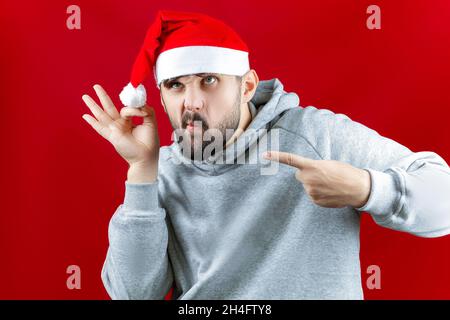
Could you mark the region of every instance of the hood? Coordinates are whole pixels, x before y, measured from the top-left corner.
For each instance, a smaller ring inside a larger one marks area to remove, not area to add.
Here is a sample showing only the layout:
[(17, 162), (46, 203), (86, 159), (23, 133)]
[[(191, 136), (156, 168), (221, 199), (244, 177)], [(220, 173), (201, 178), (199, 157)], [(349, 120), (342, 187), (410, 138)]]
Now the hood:
[[(268, 80), (260, 80), (253, 98), (249, 102), (249, 108), (251, 113), (252, 119), (245, 131), (241, 134), (235, 142), (223, 150), (204, 160), (189, 160), (183, 157), (179, 145), (175, 142), (170, 146), (177, 157), (182, 157), (184, 162), (188, 161), (196, 168), (210, 175), (215, 175), (220, 174), (229, 169), (236, 164), (236, 158), (245, 153), (248, 148), (258, 141), (259, 136), (265, 131), (260, 129), (270, 130), (271, 126), (281, 117), (284, 112), (292, 108), (298, 107), (300, 101), (298, 95), (294, 92), (289, 93), (285, 91), (283, 85), (278, 78)], [(224, 161), (215, 162), (222, 157), (226, 157), (227, 161), (233, 160), (234, 163), (224, 163)], [(260, 134), (255, 134), (255, 132), (260, 132)]]

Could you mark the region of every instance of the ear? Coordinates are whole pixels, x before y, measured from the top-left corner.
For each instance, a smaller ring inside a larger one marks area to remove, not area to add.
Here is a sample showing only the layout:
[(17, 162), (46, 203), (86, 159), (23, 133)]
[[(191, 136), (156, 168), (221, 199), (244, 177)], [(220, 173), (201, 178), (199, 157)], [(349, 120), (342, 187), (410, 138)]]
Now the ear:
[(251, 69), (243, 76), (242, 81), (243, 88), (241, 89), (243, 90), (242, 95), (243, 100), (242, 103), (248, 103), (253, 97), (256, 91), (259, 81), (258, 75), (254, 69)]

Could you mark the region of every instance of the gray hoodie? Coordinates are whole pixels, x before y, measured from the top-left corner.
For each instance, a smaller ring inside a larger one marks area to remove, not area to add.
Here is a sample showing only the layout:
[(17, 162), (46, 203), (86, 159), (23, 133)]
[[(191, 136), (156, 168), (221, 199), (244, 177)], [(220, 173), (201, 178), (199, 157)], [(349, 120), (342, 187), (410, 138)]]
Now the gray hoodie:
[[(163, 299), (173, 284), (174, 288), (172, 299), (363, 299), (359, 253), (360, 217), (363, 211), (371, 215), (378, 225), (424, 237), (439, 237), (450, 233), (450, 170), (446, 162), (433, 151), (415, 152), (342, 114), (310, 106), (301, 108), (297, 94), (284, 92), (282, 83), (277, 78), (260, 82), (249, 105), (253, 118), (248, 128), (231, 147), (203, 161), (186, 161), (177, 144), (161, 147), (158, 178), (154, 183), (125, 183), (124, 201), (113, 214), (109, 226), (109, 246), (101, 275), (106, 290), (112, 299)], [(338, 160), (368, 171), (372, 180), (369, 201), (362, 207), (325, 208), (315, 204), (295, 177), (295, 168), (261, 159), (260, 154), (268, 149), (285, 151), (320, 160)], [(219, 161), (227, 155), (227, 161)]]

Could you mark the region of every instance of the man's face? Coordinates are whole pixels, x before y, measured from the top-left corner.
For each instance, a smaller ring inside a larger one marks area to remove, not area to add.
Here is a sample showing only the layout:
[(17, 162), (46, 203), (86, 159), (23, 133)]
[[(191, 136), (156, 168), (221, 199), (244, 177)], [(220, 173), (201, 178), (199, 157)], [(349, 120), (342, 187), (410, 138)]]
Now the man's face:
[(240, 118), (241, 98), (241, 78), (236, 76), (213, 73), (204, 73), (178, 77), (163, 81), (161, 85), (161, 101), (165, 107), (171, 124), (176, 133), (177, 141), (184, 150), (189, 149), (190, 159), (200, 160), (212, 154), (204, 154), (205, 148), (212, 143), (214, 143), (207, 151), (215, 150), (212, 146), (219, 146), (223, 148), (227, 140), (238, 127)]

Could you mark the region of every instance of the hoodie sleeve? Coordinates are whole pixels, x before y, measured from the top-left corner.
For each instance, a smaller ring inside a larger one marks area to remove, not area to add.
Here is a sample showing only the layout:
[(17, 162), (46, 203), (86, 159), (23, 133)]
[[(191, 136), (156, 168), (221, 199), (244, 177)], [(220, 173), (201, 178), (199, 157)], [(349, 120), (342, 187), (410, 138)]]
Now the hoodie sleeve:
[(123, 204), (118, 206), (110, 221), (108, 230), (109, 246), (101, 273), (101, 277), (106, 290), (112, 299), (163, 299), (170, 289), (174, 279), (168, 255), (168, 230), (166, 222), (166, 211), (159, 206), (158, 195), (158, 179), (153, 183), (130, 183), (125, 180), (125, 195)]
[(414, 152), (393, 140), (382, 136), (375, 131), (357, 122), (353, 121), (346, 115), (309, 106), (300, 109), (301, 127), (297, 129), (301, 136), (306, 139), (323, 159), (342, 161), (369, 172), (371, 179), (371, 188), (369, 198), (365, 205), (354, 210), (369, 212), (378, 225), (395, 230), (406, 232), (421, 237), (437, 237), (450, 234), (450, 168), (443, 158), (431, 151)]

